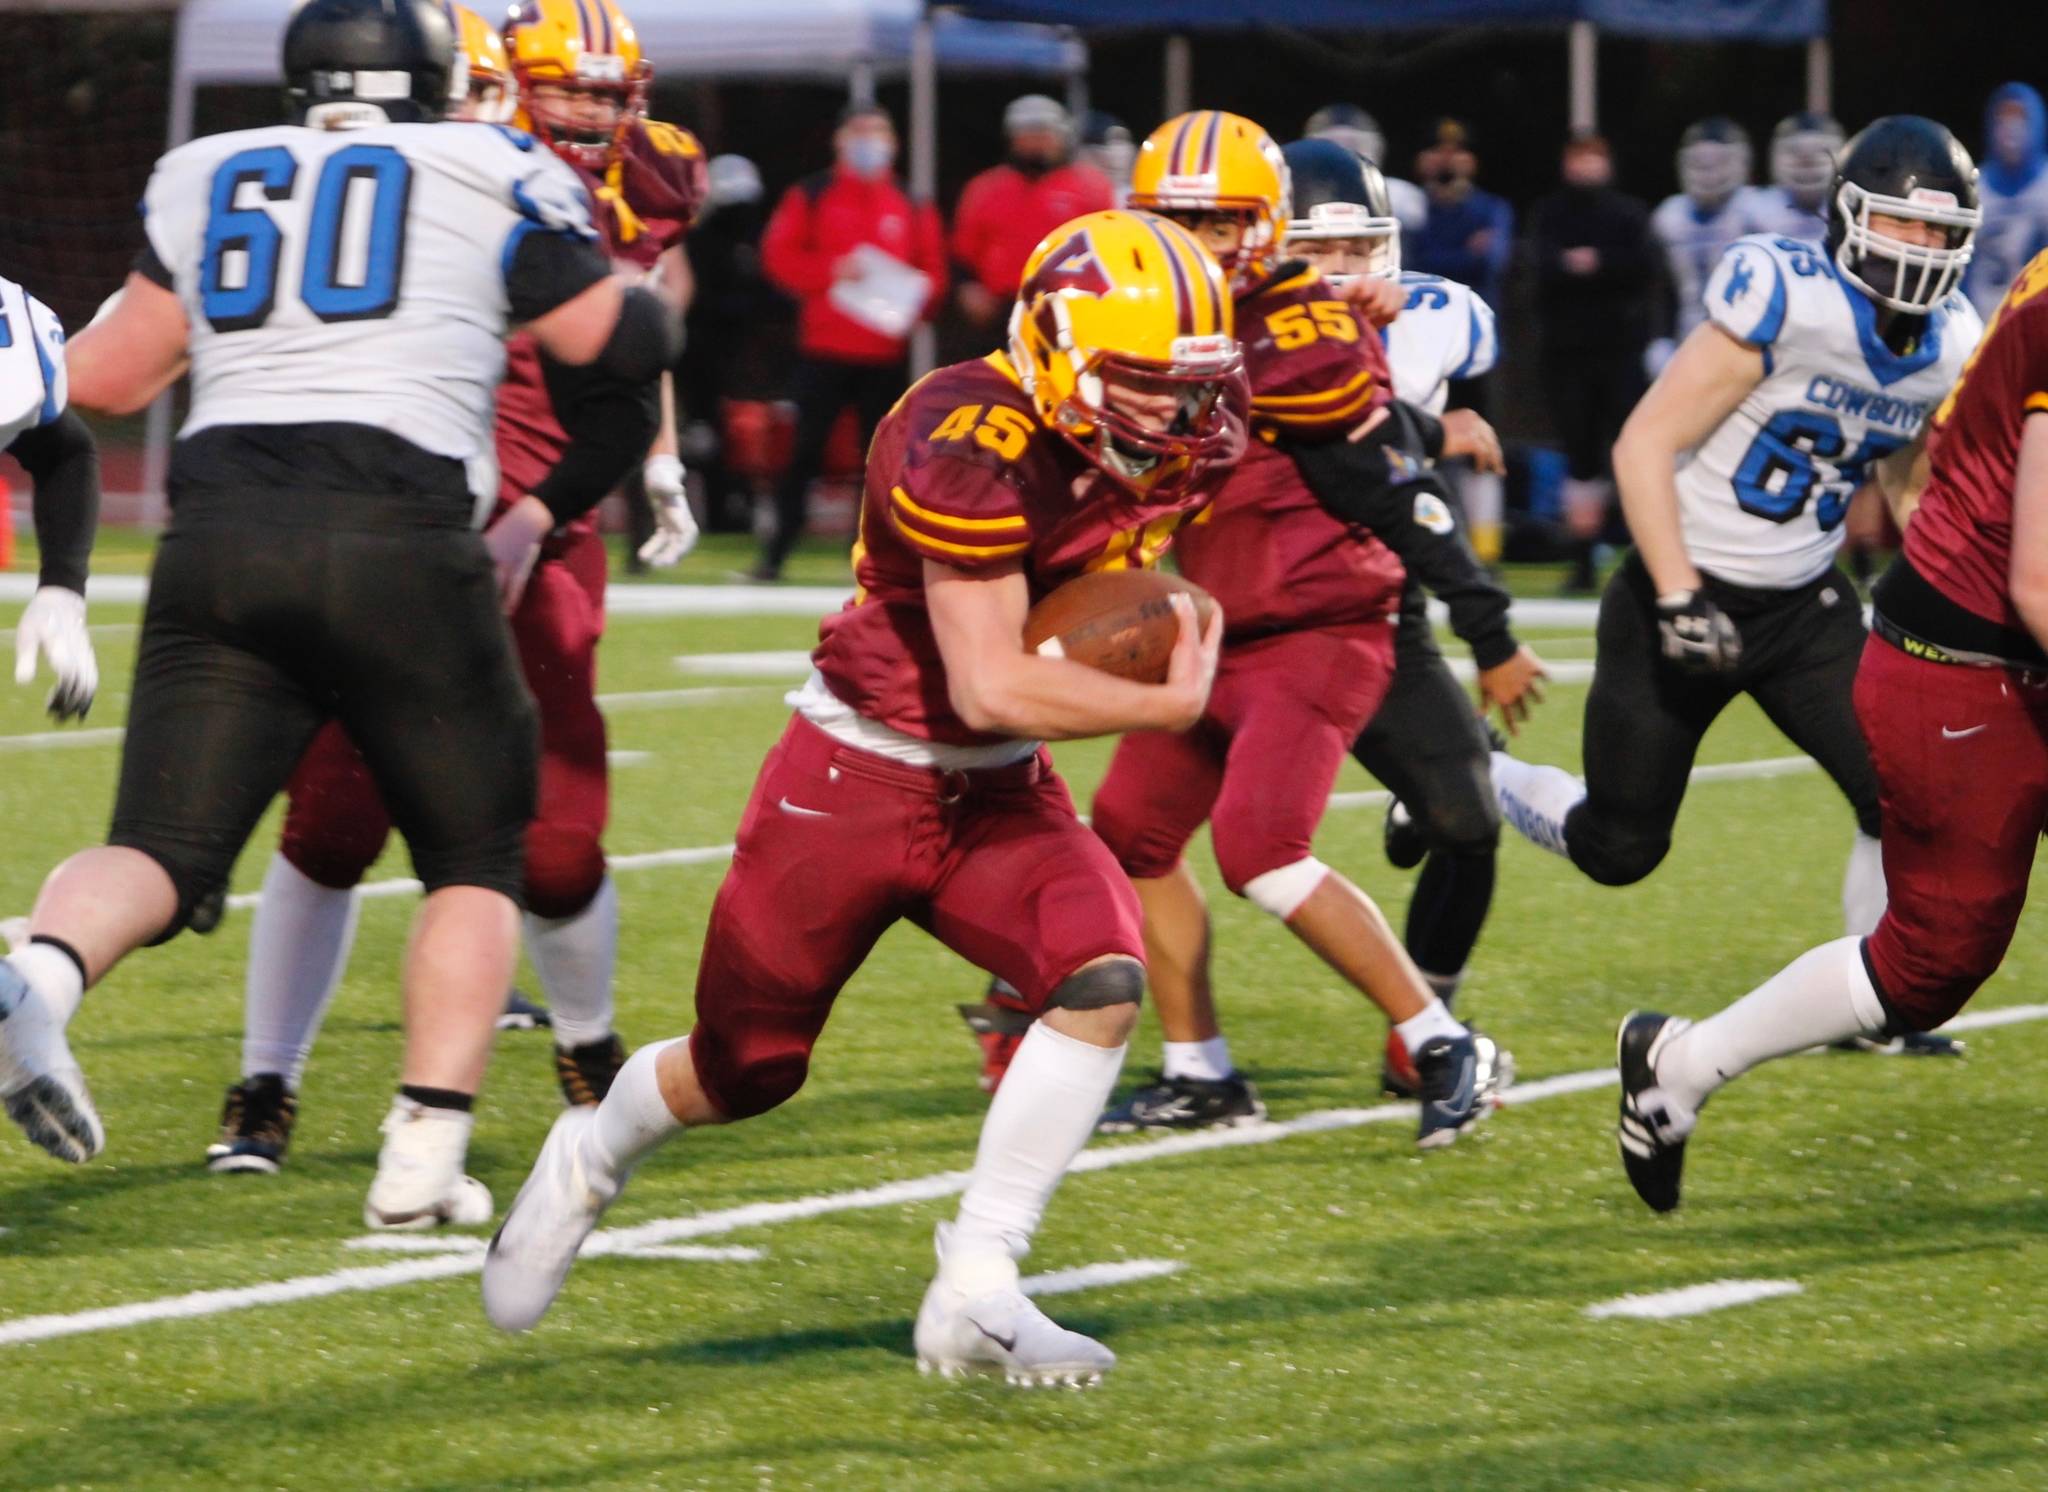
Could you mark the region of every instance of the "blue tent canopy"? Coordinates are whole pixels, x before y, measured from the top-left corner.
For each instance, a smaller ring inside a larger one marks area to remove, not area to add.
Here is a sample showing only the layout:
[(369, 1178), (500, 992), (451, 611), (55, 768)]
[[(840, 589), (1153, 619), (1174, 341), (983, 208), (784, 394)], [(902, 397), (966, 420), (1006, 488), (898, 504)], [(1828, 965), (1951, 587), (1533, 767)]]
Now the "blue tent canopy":
[(1795, 44), (1828, 34), (1828, 0), (1432, 0), (1425, 6), (1410, 0), (1266, 0), (1255, 8), (1238, 0), (968, 0), (961, 9), (991, 19), (1046, 22), (1083, 27), (1123, 27), (1178, 31), (1246, 28), (1267, 25), (1332, 30), (1435, 29), (1484, 24), (1555, 26), (1582, 20), (1617, 34), (1684, 39), (1743, 39)]

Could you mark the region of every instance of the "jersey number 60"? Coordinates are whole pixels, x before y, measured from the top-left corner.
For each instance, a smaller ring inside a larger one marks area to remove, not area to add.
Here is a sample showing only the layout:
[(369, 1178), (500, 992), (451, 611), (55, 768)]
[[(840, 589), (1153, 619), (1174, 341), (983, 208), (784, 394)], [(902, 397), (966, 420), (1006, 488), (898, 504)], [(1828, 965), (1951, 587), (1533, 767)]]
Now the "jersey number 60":
[[(357, 144), (342, 148), (328, 158), (319, 175), (309, 217), (299, 293), (307, 308), (324, 323), (389, 317), (398, 303), (412, 167), (396, 149), (386, 145)], [(258, 185), (267, 202), (289, 200), (297, 182), (300, 162), (282, 145), (241, 151), (225, 160), (214, 172), (200, 281), (201, 311), (217, 333), (245, 330), (264, 325), (275, 307), (283, 234), (265, 207), (236, 205), (245, 186)], [(341, 277), (353, 189), (358, 181), (372, 182), (366, 251), (360, 283), (344, 283)], [(241, 268), (234, 284), (228, 282), (232, 265)]]

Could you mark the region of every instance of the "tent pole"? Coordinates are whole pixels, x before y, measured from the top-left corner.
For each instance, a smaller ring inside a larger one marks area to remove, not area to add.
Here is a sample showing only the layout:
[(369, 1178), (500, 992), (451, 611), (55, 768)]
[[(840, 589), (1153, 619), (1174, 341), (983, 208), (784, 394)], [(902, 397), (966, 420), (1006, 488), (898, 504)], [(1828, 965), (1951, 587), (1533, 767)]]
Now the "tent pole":
[(1806, 108), (1810, 111), (1825, 114), (1832, 113), (1832, 70), (1831, 39), (1825, 35), (1809, 38), (1806, 49)]
[[(165, 519), (168, 463), (172, 439), (173, 391), (167, 390), (151, 403), (146, 414), (140, 519), (145, 525), (160, 526)], [(174, 148), (191, 139), (195, 117), (196, 83), (180, 66), (182, 50), (174, 36), (173, 53), (173, 85), (167, 129), (167, 147)]]
[(1192, 56), (1190, 39), (1185, 33), (1174, 33), (1166, 39), (1164, 61), (1164, 117), (1172, 118), (1189, 111), (1192, 106)]
[(848, 102), (860, 105), (869, 105), (875, 102), (875, 70), (871, 61), (863, 60), (856, 63), (850, 68), (848, 76)]
[[(928, 202), (937, 202), (937, 62), (932, 18), (928, 11), (921, 11), (912, 32), (910, 60), (910, 162), (909, 183), (912, 196)], [(911, 345), (911, 376), (920, 378), (935, 365), (936, 339), (930, 323), (921, 323), (913, 334)]]
[(1568, 35), (1569, 63), (1569, 121), (1572, 131), (1591, 131), (1597, 129), (1597, 29), (1590, 21), (1579, 20), (1571, 23)]

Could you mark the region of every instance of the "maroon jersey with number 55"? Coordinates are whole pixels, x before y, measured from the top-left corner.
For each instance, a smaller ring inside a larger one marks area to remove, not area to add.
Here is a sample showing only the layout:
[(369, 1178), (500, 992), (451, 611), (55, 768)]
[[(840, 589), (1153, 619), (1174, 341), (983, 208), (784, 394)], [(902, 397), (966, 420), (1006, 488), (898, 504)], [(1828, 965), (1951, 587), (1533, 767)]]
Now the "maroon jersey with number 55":
[(824, 620), (813, 659), (833, 695), (863, 716), (914, 737), (949, 745), (990, 745), (1003, 738), (970, 730), (954, 712), (926, 606), (923, 568), (926, 558), (968, 573), (1020, 566), (1034, 600), (1086, 571), (1154, 565), (1182, 523), (1212, 496), (1213, 476), (1164, 497), (1142, 496), (1097, 469), (1069, 441), (1045, 427), (1003, 353), (937, 370), (913, 385), (879, 426), (869, 453), (854, 563), (857, 592), (846, 608)]

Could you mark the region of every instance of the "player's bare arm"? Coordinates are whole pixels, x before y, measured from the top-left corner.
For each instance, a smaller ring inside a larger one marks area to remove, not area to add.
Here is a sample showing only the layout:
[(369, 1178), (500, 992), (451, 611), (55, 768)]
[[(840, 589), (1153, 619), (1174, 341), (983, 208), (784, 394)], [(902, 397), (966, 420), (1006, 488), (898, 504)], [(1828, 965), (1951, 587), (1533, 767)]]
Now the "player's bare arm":
[(2010, 580), (2013, 604), (2037, 642), (2048, 648), (2048, 414), (2034, 413), (2025, 420), (2015, 478)]
[(134, 413), (146, 407), (184, 372), (189, 326), (179, 296), (138, 273), (131, 273), (112, 307), (66, 344), (66, 362), (72, 403), (95, 412), (118, 415)]
[(1702, 578), (1685, 551), (1680, 525), (1678, 492), (1674, 480), (1678, 457), (1704, 440), (1764, 378), (1764, 353), (1710, 323), (1702, 323), (1686, 339), (1630, 415), (1613, 450), (1613, 467), (1628, 528), (1661, 597), (1700, 589)]
[(1893, 521), (1902, 532), (1907, 528), (1926, 485), (1930, 470), (1927, 452), (1927, 432), (1924, 426), (1911, 443), (1879, 459), (1873, 467), (1873, 485), (1877, 488), (1890, 512)]
[(923, 562), (928, 610), (945, 667), (949, 698), (963, 721), (973, 729), (1039, 740), (1079, 739), (1136, 730), (1185, 730), (1196, 722), (1205, 708), (1221, 645), (1221, 608), (1213, 613), (1206, 634), (1197, 629), (1192, 606), (1182, 597), (1174, 598), (1182, 625), (1164, 684), (1136, 684), (1070, 660), (1026, 652), (1021, 641), (1031, 597), (1022, 570), (972, 575), (928, 559)]

